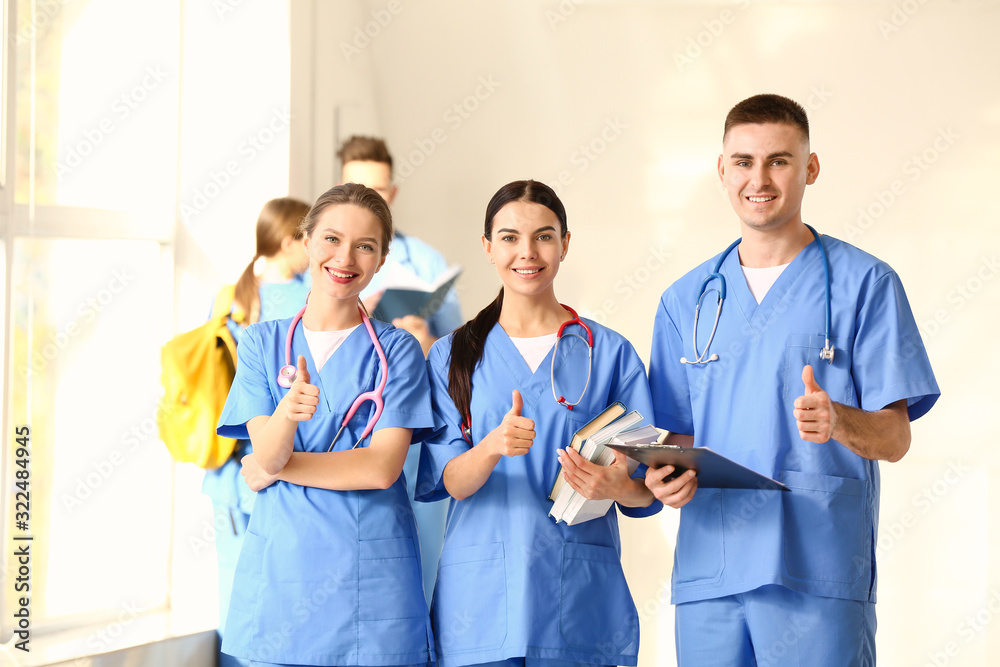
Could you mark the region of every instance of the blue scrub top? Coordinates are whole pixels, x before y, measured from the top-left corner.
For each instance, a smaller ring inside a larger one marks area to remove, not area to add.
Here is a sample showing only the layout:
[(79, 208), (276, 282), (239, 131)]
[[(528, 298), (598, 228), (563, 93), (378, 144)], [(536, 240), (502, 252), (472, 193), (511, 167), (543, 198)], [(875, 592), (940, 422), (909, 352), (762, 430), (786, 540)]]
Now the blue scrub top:
[[(804, 248), (782, 273), (759, 305), (749, 291), (735, 250), (728, 255), (721, 269), (729, 288), (711, 350), (720, 360), (702, 365), (680, 364), (680, 357), (695, 358), (691, 343), (695, 307), (702, 283), (719, 257), (709, 260), (677, 281), (663, 295), (656, 313), (649, 376), (657, 427), (695, 436), (695, 446), (708, 446), (746, 466), (785, 483), (792, 491), (700, 489), (681, 512), (672, 583), (673, 603), (727, 596), (774, 583), (819, 596), (875, 601), (876, 587), (874, 552), (878, 527), (879, 471), (877, 462), (862, 458), (835, 441), (819, 444), (801, 440), (795, 423), (793, 401), (805, 391), (800, 376), (806, 363), (813, 367), (817, 382), (835, 402), (873, 412), (906, 398), (911, 421), (928, 412), (940, 393), (900, 280), (887, 264), (840, 240), (822, 236), (830, 261), (832, 288), (831, 342), (836, 351), (832, 365), (818, 357), (824, 343), (826, 282), (822, 254), (816, 240)], [(699, 347), (706, 344), (715, 318), (715, 293), (704, 299), (698, 330)]]
[[(518, 389), (524, 401), (522, 415), (534, 420), (536, 436), (528, 455), (502, 458), (482, 488), (466, 500), (452, 500), (431, 611), (441, 667), (499, 661), (516, 656), (635, 666), (638, 648), (638, 617), (621, 568), (617, 512), (572, 527), (548, 517), (553, 502), (547, 499), (559, 470), (556, 449), (568, 446), (574, 433), (615, 400), (649, 418), (652, 408), (643, 364), (627, 339), (587, 319), (594, 334), (593, 372), (584, 400), (571, 411), (555, 402), (549, 378), (553, 349), (533, 374), (500, 324), (488, 335), (482, 360), (474, 373), (471, 409), (473, 442), (478, 442), (497, 426), (511, 407), (511, 390)], [(452, 339), (452, 335), (434, 344), (428, 362), (435, 413), (446, 428), (423, 444), (416, 499), (427, 502), (449, 497), (441, 479), (447, 462), (471, 448), (461, 435), (461, 417), (447, 391)], [(555, 373), (557, 390), (571, 401), (580, 395), (586, 380), (588, 351), (580, 339), (567, 335), (560, 346)], [(649, 508), (619, 508), (628, 516), (648, 516), (662, 507), (656, 500)], [(586, 334), (577, 326), (566, 331)]]
[[(411, 270), (420, 278), (428, 282), (433, 282), (448, 269), (448, 265), (443, 255), (426, 243), (415, 237), (397, 232), (386, 260), (386, 265), (396, 263)], [(440, 309), (427, 320), (431, 335), (437, 338), (443, 337), (464, 323), (456, 291), (453, 286), (448, 292)], [(365, 298), (381, 289), (386, 266), (375, 275), (361, 296)]]
[[(408, 665), (433, 660), (431, 627), (422, 588), (416, 528), (402, 475), (388, 490), (334, 491), (277, 482), (258, 493), (238, 563), (222, 651), (255, 661), (318, 665)], [(311, 420), (300, 422), (295, 437), (294, 451), (325, 452), (356, 396), (377, 386), (382, 371), (365, 326), (355, 329), (320, 371), (316, 371), (301, 325), (293, 335), (292, 359), (305, 356), (312, 383), (320, 387), (320, 403)], [(237, 374), (217, 429), (222, 436), (247, 438), (246, 421), (258, 415), (271, 415), (286, 391), (275, 382), (280, 368), (286, 363), (284, 345), (291, 318), (248, 326), (239, 345)], [(384, 410), (374, 430), (395, 427), (422, 429), (435, 425), (422, 351), (414, 338), (406, 332), (373, 320), (374, 327), (388, 360), (389, 372), (384, 394)], [(348, 424), (336, 445), (336, 451), (352, 448), (375, 408), (367, 401)]]

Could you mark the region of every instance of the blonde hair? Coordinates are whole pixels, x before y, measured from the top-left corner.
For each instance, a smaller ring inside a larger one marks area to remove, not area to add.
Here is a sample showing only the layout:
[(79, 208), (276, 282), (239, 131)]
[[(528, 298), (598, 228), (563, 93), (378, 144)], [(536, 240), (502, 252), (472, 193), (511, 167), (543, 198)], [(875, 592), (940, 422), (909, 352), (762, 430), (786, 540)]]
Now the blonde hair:
[(261, 209), (256, 226), (256, 248), (254, 256), (236, 283), (234, 303), (237, 314), (242, 313), (241, 323), (247, 324), (259, 321), (260, 311), (259, 281), (254, 271), (254, 265), (260, 257), (269, 258), (275, 256), (281, 249), (282, 240), (290, 235), (297, 240), (301, 238), (300, 224), (309, 211), (309, 206), (306, 202), (290, 197), (271, 199)]

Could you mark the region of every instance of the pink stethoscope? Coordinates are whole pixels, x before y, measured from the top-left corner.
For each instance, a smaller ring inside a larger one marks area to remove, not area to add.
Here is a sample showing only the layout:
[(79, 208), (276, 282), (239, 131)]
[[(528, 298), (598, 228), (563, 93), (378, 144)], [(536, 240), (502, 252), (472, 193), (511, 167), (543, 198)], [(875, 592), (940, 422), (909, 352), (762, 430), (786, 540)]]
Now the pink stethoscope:
[[(574, 309), (564, 304), (559, 304), (572, 315), (572, 319), (563, 322), (557, 332), (557, 337), (550, 362), (550, 384), (552, 395), (556, 402), (571, 411), (581, 402), (589, 386), (592, 370), (592, 361), (594, 344), (592, 330), (578, 315)], [(575, 402), (568, 402), (563, 395), (558, 394), (555, 386), (554, 365), (559, 346), (566, 328), (573, 325), (580, 325), (586, 332), (587, 338), (572, 332), (567, 334), (578, 338), (587, 345), (588, 353), (588, 372), (584, 388)], [(462, 436), (469, 444), (473, 444), (471, 435), (471, 414), (464, 419), (461, 425)]]
[[(388, 368), (387, 360), (383, 349), (379, 342), (369, 318), (363, 308), (359, 304), (358, 309), (378, 357), (383, 372), (380, 382), (374, 390), (362, 393), (356, 398), (342, 422), (340, 428), (327, 451), (331, 451), (345, 427), (355, 414), (362, 403), (370, 399), (375, 404), (375, 410), (360, 438), (351, 449), (356, 448), (365, 438), (369, 436), (382, 413), (384, 405), (382, 395), (387, 382)], [(305, 305), (293, 318), (286, 337), (285, 350), (286, 364), (279, 371), (276, 382), (283, 388), (291, 388), (297, 373), (297, 367), (291, 364), (291, 348), (294, 331), (306, 309)]]

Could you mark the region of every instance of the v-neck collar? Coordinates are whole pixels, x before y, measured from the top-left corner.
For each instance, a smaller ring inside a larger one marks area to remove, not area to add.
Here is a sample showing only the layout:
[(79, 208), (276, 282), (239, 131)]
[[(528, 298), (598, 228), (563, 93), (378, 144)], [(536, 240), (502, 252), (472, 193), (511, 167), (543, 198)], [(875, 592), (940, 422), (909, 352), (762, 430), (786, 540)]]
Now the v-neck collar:
[(727, 285), (727, 300), (738, 306), (743, 317), (756, 337), (767, 325), (769, 320), (784, 309), (776, 307), (806, 271), (823, 270), (822, 266), (815, 266), (822, 257), (818, 247), (819, 239), (814, 239), (800, 251), (784, 270), (767, 292), (759, 305), (751, 292), (739, 260), (739, 246), (733, 249), (725, 259), (722, 269)]
[(550, 348), (537, 369), (533, 372), (503, 327), (498, 322), (493, 328), (487, 338), (487, 345), (493, 347), (517, 384), (523, 400), (532, 407), (536, 405), (543, 392), (548, 390), (551, 361), (555, 348), (555, 344)]
[[(334, 401), (342, 393), (348, 383), (354, 383), (360, 386), (363, 380), (362, 376), (355, 378), (345, 371), (345, 365), (341, 365), (339, 372), (334, 370), (338, 360), (343, 358), (342, 352), (347, 348), (359, 345), (358, 336), (362, 336), (367, 344), (371, 346), (367, 331), (363, 324), (355, 328), (334, 352), (320, 370), (316, 370), (316, 363), (305, 336), (304, 326), (300, 322), (293, 334), (293, 365), (299, 353), (306, 358), (307, 368), (310, 375), (310, 383), (319, 387), (321, 396), (330, 410), (335, 408)], [(368, 379), (366, 374), (363, 379)]]

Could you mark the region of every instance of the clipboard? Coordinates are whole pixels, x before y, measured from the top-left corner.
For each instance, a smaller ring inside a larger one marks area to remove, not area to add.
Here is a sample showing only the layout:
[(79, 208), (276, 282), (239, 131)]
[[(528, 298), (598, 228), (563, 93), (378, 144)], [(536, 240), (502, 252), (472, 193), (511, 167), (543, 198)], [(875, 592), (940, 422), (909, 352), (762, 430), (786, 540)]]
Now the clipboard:
[(675, 477), (690, 469), (697, 471), (698, 485), (707, 488), (758, 489), (790, 491), (784, 484), (754, 471), (739, 464), (706, 447), (697, 447), (693, 448), (662, 444), (636, 445), (625, 445), (612, 442), (606, 445), (652, 468), (657, 468), (668, 464), (675, 466), (676, 470), (670, 477)]

